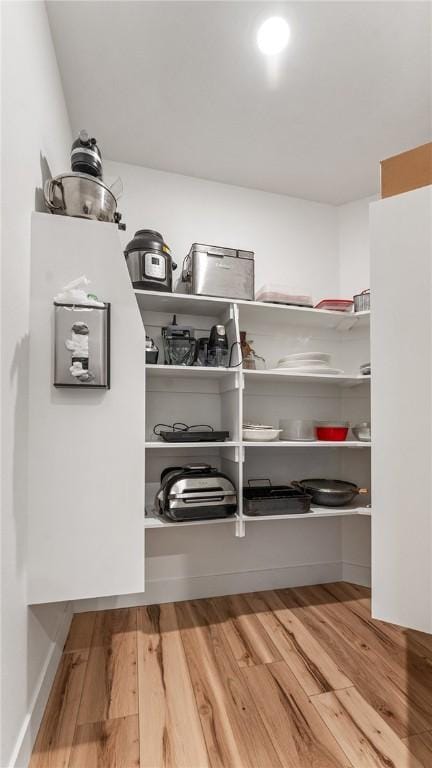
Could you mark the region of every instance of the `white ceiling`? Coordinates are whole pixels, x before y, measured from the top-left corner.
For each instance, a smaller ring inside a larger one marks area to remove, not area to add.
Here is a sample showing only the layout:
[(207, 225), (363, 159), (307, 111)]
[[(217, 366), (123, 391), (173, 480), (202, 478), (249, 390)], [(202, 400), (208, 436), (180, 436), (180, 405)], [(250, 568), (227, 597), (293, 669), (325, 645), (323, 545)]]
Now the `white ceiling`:
[[(49, 15), (73, 130), (84, 127), (97, 137), (106, 158), (334, 204), (370, 195), (379, 189), (379, 160), (431, 139), (430, 2), (103, 2), (48, 2)], [(272, 73), (268, 69), (268, 60), (257, 51), (255, 37), (258, 24), (270, 15), (283, 15), (292, 27), (291, 44)]]

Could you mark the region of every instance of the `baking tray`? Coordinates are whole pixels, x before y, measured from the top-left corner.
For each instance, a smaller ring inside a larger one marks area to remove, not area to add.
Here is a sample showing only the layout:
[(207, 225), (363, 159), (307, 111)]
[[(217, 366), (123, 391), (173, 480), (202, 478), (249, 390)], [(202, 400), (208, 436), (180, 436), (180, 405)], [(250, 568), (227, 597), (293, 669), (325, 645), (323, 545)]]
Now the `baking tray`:
[[(309, 512), (312, 498), (311, 496), (289, 485), (272, 485), (270, 480), (265, 479), (256, 481), (250, 480), (249, 486), (243, 487), (243, 506), (244, 514), (248, 516), (262, 516), (298, 514), (305, 514)], [(254, 482), (267, 482), (267, 485), (250, 485)]]

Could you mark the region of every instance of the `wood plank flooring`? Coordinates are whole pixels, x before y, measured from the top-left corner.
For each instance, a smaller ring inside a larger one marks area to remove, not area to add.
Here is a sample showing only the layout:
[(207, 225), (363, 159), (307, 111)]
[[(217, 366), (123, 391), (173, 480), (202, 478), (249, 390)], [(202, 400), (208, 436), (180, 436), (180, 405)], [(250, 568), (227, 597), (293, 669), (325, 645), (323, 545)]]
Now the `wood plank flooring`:
[(339, 583), (75, 615), (33, 752), (29, 768), (432, 768), (432, 637), (371, 619), (369, 590), (351, 584)]

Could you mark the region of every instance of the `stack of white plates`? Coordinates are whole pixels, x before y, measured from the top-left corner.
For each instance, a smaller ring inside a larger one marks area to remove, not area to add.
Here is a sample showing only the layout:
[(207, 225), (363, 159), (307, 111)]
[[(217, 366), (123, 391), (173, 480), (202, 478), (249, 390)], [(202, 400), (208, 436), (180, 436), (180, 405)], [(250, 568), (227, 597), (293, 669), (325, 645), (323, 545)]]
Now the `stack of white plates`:
[(304, 352), (302, 353), (292, 353), (282, 358), (278, 361), (277, 368), (286, 370), (288, 373), (317, 374), (337, 375), (343, 373), (343, 370), (331, 367), (331, 355), (327, 353), (317, 352)]

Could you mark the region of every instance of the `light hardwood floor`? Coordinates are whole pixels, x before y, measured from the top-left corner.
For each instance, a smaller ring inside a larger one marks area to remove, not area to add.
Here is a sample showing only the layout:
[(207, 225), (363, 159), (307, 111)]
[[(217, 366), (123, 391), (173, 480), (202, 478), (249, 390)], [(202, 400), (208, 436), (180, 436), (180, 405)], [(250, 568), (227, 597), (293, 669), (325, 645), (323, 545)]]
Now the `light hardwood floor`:
[(432, 636), (371, 620), (369, 590), (342, 582), (332, 584), (75, 615), (34, 749), (30, 768), (270, 768), (432, 768)]

